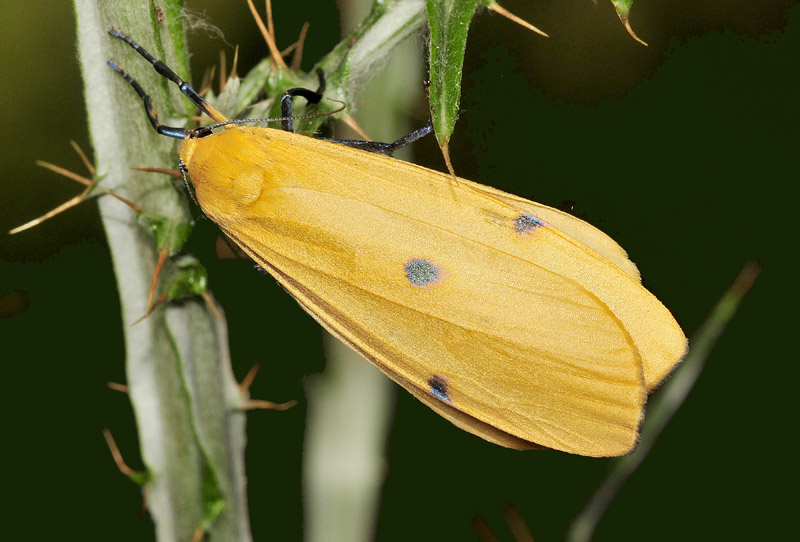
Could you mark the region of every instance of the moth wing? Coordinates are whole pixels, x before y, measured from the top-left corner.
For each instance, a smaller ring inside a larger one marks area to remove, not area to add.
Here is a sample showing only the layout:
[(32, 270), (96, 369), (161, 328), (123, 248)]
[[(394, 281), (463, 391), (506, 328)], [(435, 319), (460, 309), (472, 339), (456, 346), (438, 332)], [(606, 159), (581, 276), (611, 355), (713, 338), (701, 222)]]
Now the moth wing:
[[(598, 280), (593, 291), (612, 308), (631, 334), (642, 356), (644, 374), (648, 391), (654, 390), (684, 357), (688, 347), (684, 334), (667, 309), (651, 294), (642, 288), (627, 287), (628, 295), (619, 295), (616, 288), (610, 288)], [(637, 265), (628, 259), (627, 252), (605, 233), (588, 223), (567, 213), (490, 187), (460, 179), (459, 182), (478, 192), (494, 198), (543, 221), (616, 266), (638, 284), (642, 282)], [(586, 252), (580, 249), (576, 252)]]
[[(228, 145), (216, 145), (212, 163), (193, 156), (189, 166), (199, 204), (242, 249), (262, 267), (271, 273), (322, 325), (456, 425), (492, 441), (518, 448), (538, 445), (584, 455), (605, 456), (626, 454), (635, 444), (646, 397), (640, 355), (621, 322), (603, 302), (576, 281), (509, 252), (493, 237), (506, 236), (509, 243), (525, 243), (512, 228), (500, 224), (507, 207), (465, 191), (454, 198), (449, 185), (434, 177), (433, 192), (412, 183), (428, 170), (414, 170), (415, 177), (405, 178), (405, 169), (391, 169), (402, 161), (373, 161), (373, 155), (351, 151), (338, 155), (339, 148), (302, 137), (303, 149), (293, 148), (298, 140), (269, 132), (265, 142), (237, 135)], [(227, 183), (225, 174), (202, 168), (224, 168), (229, 147), (232, 161), (245, 153), (261, 166), (258, 171), (247, 172)], [(488, 232), (476, 239), (468, 225), (476, 220)], [(315, 168), (301, 169), (310, 159)], [(293, 147), (281, 148), (286, 138)], [(214, 186), (204, 186), (213, 176)]]
[[(551, 259), (549, 268), (573, 277), (580, 281), (611, 308), (628, 330), (641, 354), (645, 379), (648, 391), (655, 389), (684, 357), (688, 347), (685, 336), (679, 326), (670, 313), (654, 296), (640, 285), (641, 279), (638, 268), (628, 257), (626, 251), (605, 233), (590, 224), (562, 211), (489, 187), (459, 179), (463, 183), (475, 191), (497, 199), (522, 212), (532, 215), (564, 234), (564, 238), (556, 240), (550, 245), (563, 247), (556, 250), (562, 258)], [(606, 269), (599, 273), (587, 273), (585, 265), (574, 265), (588, 263), (589, 269), (596, 270), (604, 268), (587, 255), (586, 247), (596, 253), (598, 257), (612, 263), (637, 284), (625, 284), (625, 280)], [(566, 236), (575, 241), (570, 243)]]
[[(189, 168), (200, 205), (251, 257), (272, 274), (325, 327), (457, 425), (490, 440), (519, 448), (518, 440), (586, 455), (619, 455), (634, 445), (645, 398), (641, 346), (675, 365), (669, 347), (662, 348), (660, 324), (675, 324), (665, 307), (620, 268), (556, 228), (548, 226), (518, 232), (515, 221), (525, 209), (484, 192), (469, 189), (445, 176), (410, 164), (287, 133), (255, 128), (230, 130), (200, 140)], [(431, 263), (436, 270), (433, 282), (408, 276), (407, 264), (415, 259)], [(229, 133), (230, 137), (204, 159), (197, 158), (199, 147)], [(649, 324), (638, 325), (636, 317), (650, 316)], [(255, 166), (242, 169), (243, 154)], [(445, 384), (443, 393), (432, 382)]]
[[(244, 250), (269, 272), (324, 326), (416, 396), (425, 395), (427, 404), (442, 403), (435, 409), (461, 427), (490, 440), (516, 447), (505, 434), (530, 443), (584, 455), (602, 456), (626, 454), (635, 444), (645, 399), (641, 361), (623, 326), (601, 302), (574, 282), (511, 257), (466, 244), (452, 243), (450, 251), (441, 246), (428, 261), (436, 267), (436, 282), (422, 286), (412, 284), (404, 270), (410, 258), (402, 241), (392, 249), (368, 236), (332, 236), (332, 241), (311, 241), (312, 247), (302, 247), (308, 235), (292, 236), (286, 242), (295, 249), (281, 253), (254, 247), (258, 240), (238, 232), (231, 235)], [(330, 200), (330, 213), (337, 208), (352, 219), (336, 223), (355, 228), (359, 219), (381, 220), (368, 206)], [(410, 235), (415, 238), (440, 235), (432, 228), (418, 225)], [(308, 256), (315, 253), (325, 255), (320, 259)]]
[[(570, 214), (551, 207), (534, 202), (515, 195), (473, 182), (467, 182), (468, 186), (477, 191), (490, 195), (542, 220), (548, 224), (558, 229), (594, 251), (614, 264), (637, 282), (641, 282), (640, 274), (636, 265), (629, 259), (626, 251), (609, 236), (599, 229), (588, 223)], [(458, 182), (466, 182), (462, 180)]]

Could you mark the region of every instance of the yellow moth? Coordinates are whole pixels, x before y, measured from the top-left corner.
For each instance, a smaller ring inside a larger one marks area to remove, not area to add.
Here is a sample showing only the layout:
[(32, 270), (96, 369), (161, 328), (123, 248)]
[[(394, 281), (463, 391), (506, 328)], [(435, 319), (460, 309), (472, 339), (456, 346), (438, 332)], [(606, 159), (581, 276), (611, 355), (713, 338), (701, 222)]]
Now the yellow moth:
[[(146, 110), (159, 133), (183, 139), (179, 166), (189, 176), (198, 205), (255, 263), (273, 276), (321, 325), (442, 416), (459, 427), (492, 442), (517, 449), (546, 447), (589, 456), (613, 456), (627, 453), (635, 446), (647, 396), (681, 359), (688, 343), (669, 311), (640, 284), (638, 272), (622, 248), (596, 228), (566, 213), (481, 185), (378, 154), (277, 129), (247, 126), (228, 120), (170, 70), (126, 36), (112, 28), (111, 35), (127, 42), (219, 124), (190, 131), (160, 125), (151, 106)], [(149, 105), (149, 97), (126, 72), (109, 61)], [(314, 95), (313, 91), (293, 88), (286, 97)]]

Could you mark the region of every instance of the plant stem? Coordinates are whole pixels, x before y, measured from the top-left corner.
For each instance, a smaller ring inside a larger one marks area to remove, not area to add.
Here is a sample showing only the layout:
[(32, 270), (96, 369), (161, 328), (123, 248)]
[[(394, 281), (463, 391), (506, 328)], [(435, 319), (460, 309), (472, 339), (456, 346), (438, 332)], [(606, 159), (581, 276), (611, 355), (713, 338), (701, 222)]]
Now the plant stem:
[[(208, 529), (208, 540), (251, 541), (246, 504), (244, 469), (245, 422), (241, 397), (230, 367), (225, 326), (199, 298), (158, 310), (135, 326), (131, 325), (143, 315), (157, 252), (151, 234), (138, 222), (132, 210), (113, 198), (101, 198), (99, 205), (111, 252), (121, 302), (126, 349), (126, 374), (139, 434), (142, 458), (149, 474), (144, 490), (147, 507), (154, 520), (158, 541), (187, 541)], [(188, 79), (188, 58), (180, 15), (181, 1), (171, 0), (161, 3), (164, 20), (160, 21), (151, 2), (140, 0), (121, 2), (75, 0), (78, 48), (85, 89), (88, 119), (97, 168), (103, 187), (125, 195), (151, 213), (184, 224), (191, 223), (185, 198), (167, 179), (133, 171), (132, 166), (176, 167), (175, 141), (155, 134), (143, 112), (141, 103), (129, 86), (105, 64), (112, 57), (129, 71), (151, 95), (162, 115), (184, 116), (189, 110), (184, 99), (124, 44), (106, 34), (112, 25), (126, 32)]]

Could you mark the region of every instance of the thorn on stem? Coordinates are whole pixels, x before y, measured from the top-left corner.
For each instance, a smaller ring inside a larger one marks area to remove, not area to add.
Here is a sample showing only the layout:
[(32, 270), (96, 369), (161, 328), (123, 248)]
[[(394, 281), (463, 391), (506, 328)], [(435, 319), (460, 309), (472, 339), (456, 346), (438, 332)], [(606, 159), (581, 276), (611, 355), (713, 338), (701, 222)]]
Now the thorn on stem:
[(138, 477), (140, 473), (129, 467), (125, 462), (119, 449), (108, 428), (104, 428), (102, 431), (103, 435), (113, 459), (118, 469), (122, 474), (131, 479), (134, 480)]
[(242, 381), (239, 385), (240, 390), (243, 395), (247, 395), (252, 384), (260, 368), (260, 363), (254, 363)]
[(360, 137), (363, 141), (372, 141), (372, 140), (362, 127), (361, 127), (353, 117), (349, 115), (344, 115), (341, 120)]
[(285, 411), (295, 406), (298, 402), (294, 400), (282, 403), (276, 403), (264, 400), (247, 400), (244, 404), (244, 410), (270, 410)]
[(183, 179), (179, 171), (166, 168), (144, 167), (137, 167), (131, 169), (143, 172), (152, 172), (164, 174), (172, 177), (178, 179)]
[(488, 5), (489, 9), (526, 28), (545, 37), (549, 37), (549, 35), (526, 21), (515, 15), (496, 3)]
[(304, 44), (306, 37), (310, 24), (307, 22), (305, 22), (302, 27), (297, 41), (295, 43), (295, 48), (291, 63), (291, 69), (295, 71), (300, 71), (301, 66)]
[[(169, 251), (167, 246), (164, 246), (160, 251), (151, 282), (149, 293), (148, 292), (147, 307), (145, 317), (152, 313), (152, 311), (155, 307), (153, 305), (153, 299), (156, 287), (158, 283), (158, 279), (165, 263), (169, 255)], [(163, 302), (163, 299), (159, 299), (158, 303)]]
[(275, 43), (274, 34), (274, 28), (272, 28), (271, 3), (267, 1), (267, 11), (269, 24), (271, 28), (269, 29), (265, 25), (263, 20), (257, 11), (252, 0), (247, 0), (248, 5), (254, 19), (270, 51), (271, 60), (273, 64), (283, 69), (289, 69), (282, 57)]
[(129, 388), (127, 385), (113, 382), (107, 382), (107, 387), (112, 390), (127, 394), (128, 392), (129, 394)]

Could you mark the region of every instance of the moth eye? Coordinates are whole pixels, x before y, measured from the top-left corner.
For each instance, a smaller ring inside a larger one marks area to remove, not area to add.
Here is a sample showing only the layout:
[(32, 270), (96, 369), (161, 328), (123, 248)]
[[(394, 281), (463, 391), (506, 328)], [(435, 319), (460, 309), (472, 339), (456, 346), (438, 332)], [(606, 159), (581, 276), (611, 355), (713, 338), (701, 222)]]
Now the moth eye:
[(545, 223), (532, 215), (524, 214), (517, 216), (514, 220), (514, 228), (517, 233), (521, 234), (525, 234), (529, 233), (538, 227), (543, 227)]
[(444, 401), (452, 402), (448, 395), (447, 387), (448, 388), (446, 379), (444, 377), (437, 375), (433, 375), (428, 381), (429, 388), (431, 393), (436, 397)]
[(408, 261), (405, 265), (405, 276), (412, 285), (423, 287), (435, 283), (440, 277), (440, 269), (433, 263), (427, 259), (415, 258)]

